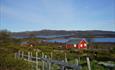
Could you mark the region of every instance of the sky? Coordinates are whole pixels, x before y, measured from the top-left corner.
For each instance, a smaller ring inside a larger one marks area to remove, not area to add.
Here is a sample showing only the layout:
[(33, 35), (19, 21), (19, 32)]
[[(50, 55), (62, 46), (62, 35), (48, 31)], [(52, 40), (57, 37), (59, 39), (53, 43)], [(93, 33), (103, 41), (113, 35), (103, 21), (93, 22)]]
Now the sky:
[(0, 0), (0, 29), (6, 29), (13, 32), (30, 31), (35, 31), (44, 29), (57, 30), (98, 30), (111, 31), (115, 31), (115, 0)]

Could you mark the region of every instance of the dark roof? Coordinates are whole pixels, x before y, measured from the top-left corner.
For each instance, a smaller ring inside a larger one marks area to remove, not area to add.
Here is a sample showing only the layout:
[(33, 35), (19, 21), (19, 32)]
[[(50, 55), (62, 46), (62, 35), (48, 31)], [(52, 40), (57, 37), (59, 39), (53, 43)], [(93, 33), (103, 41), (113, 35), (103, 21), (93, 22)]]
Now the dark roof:
[(67, 44), (77, 44), (84, 38), (73, 38), (68, 41), (67, 40)]

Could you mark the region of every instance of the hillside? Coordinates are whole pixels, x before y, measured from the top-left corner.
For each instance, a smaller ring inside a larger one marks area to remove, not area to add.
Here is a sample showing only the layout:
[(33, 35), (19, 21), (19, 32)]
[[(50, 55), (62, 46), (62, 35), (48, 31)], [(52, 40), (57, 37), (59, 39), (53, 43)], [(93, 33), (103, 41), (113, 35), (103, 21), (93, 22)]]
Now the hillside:
[(19, 32), (15, 32), (14, 31), (13, 36), (19, 37), (20, 36), (26, 37), (35, 36), (43, 36), (56, 35), (56, 36), (59, 35), (71, 36), (76, 37), (115, 37), (115, 31), (104, 31), (94, 30), (80, 31), (72, 31), (58, 30), (41, 30), (39, 31), (33, 31)]

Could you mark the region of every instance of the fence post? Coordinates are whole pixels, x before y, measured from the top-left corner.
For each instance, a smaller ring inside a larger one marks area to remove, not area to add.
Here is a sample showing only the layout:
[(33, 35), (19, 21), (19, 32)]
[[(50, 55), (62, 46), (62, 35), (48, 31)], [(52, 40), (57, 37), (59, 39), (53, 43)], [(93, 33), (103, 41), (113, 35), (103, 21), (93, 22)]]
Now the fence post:
[[(65, 70), (65, 67), (60, 65), (60, 70)], [(65, 62), (63, 59), (62, 62)]]
[[(45, 70), (48, 69), (49, 69), (49, 61), (47, 60), (44, 65)], [(48, 59), (48, 56), (46, 55), (44, 55), (44, 58)]]
[(36, 70), (38, 70), (38, 52), (36, 52)]
[(17, 57), (17, 53), (14, 54), (15, 60)]
[(80, 62), (80, 55), (78, 58), (78, 62)]
[(28, 52), (28, 61), (30, 61), (30, 52)]
[(78, 63), (78, 59), (75, 59), (76, 64), (78, 65), (79, 61)]
[(87, 62), (88, 70), (92, 70), (91, 69), (89, 57), (86, 57)]
[[(42, 70), (44, 70), (44, 61), (42, 59)], [(42, 51), (42, 58), (44, 58), (44, 53)]]
[[(64, 56), (65, 58), (65, 62), (68, 63), (67, 56), (65, 52)], [(64, 70), (69, 70), (67, 68)]]
[(30, 57), (32, 57), (32, 52), (30, 52)]
[(18, 58), (20, 58), (20, 49), (18, 52)]
[(22, 51), (21, 56), (22, 60), (24, 56), (24, 52)]
[(51, 54), (50, 60), (52, 60), (53, 55), (52, 51), (50, 54)]
[(67, 59), (66, 52), (65, 54), (65, 62), (67, 63), (68, 62)]
[(51, 70), (51, 64), (48, 60), (48, 70)]
[[(53, 69), (51, 67), (51, 62), (49, 61), (48, 63), (48, 67), (49, 69), (47, 70), (49, 70)], [(52, 60), (53, 54), (51, 51), (49, 60), (51, 60)]]

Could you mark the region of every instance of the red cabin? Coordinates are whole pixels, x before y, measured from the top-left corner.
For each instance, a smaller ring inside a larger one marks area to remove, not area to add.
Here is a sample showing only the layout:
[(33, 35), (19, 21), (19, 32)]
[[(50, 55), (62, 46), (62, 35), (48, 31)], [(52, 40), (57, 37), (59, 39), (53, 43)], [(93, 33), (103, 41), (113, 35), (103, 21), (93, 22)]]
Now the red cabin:
[(87, 43), (86, 39), (76, 38), (78, 39), (70, 39), (66, 44), (66, 49), (73, 48), (82, 49), (86, 49), (87, 47)]

